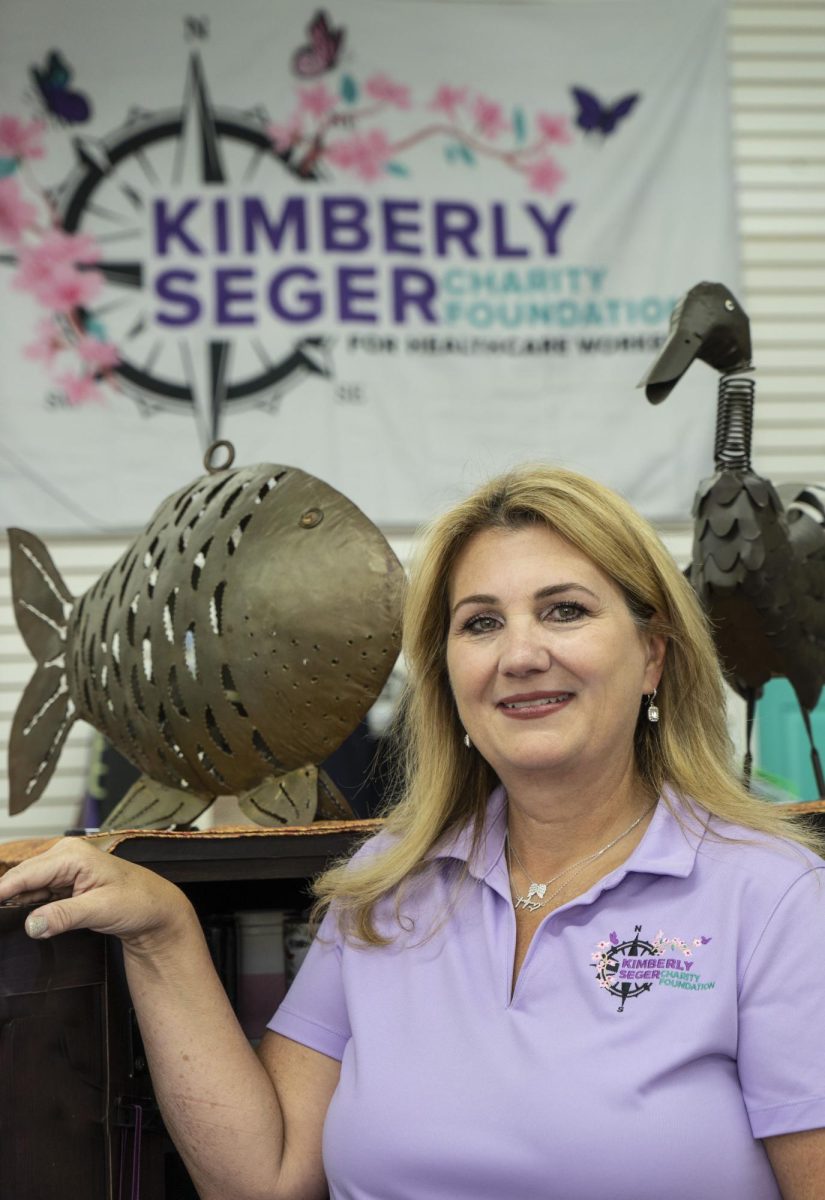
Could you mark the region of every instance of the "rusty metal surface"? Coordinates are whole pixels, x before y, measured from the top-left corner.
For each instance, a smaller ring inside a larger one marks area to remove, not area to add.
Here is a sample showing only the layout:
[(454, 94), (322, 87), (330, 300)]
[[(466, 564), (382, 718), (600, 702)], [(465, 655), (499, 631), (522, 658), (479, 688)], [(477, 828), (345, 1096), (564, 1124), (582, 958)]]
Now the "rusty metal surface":
[(779, 497), (769, 482), (748, 471), (723, 470), (701, 484), (694, 507), (695, 521), (693, 555), (688, 577), (713, 621), (715, 640), (726, 675), (740, 695), (759, 690), (773, 677), (788, 677), (802, 705), (810, 711), (816, 706), (825, 677), (825, 529), (819, 528), (819, 545), (812, 554), (797, 543)]
[[(159, 823), (181, 822), (191, 820), (218, 795), (258, 796), (257, 820), (293, 824), (311, 820), (317, 803), (301, 799), (299, 820), (288, 804), (281, 810), (269, 782), (320, 764), (355, 727), (379, 694), (398, 654), (402, 568), (382, 534), (348, 499), (320, 480), (293, 467), (261, 464), (213, 471), (167, 498), (122, 557), (77, 602), (71, 598), (44, 547), (33, 535), (11, 529), (13, 602), (19, 626), (39, 666), (17, 709), (10, 746), (10, 812), (21, 812), (43, 792), (74, 719), (86, 719), (143, 772), (142, 792), (113, 817), (117, 826)], [(348, 816), (329, 787), (319, 788), (324, 815)]]

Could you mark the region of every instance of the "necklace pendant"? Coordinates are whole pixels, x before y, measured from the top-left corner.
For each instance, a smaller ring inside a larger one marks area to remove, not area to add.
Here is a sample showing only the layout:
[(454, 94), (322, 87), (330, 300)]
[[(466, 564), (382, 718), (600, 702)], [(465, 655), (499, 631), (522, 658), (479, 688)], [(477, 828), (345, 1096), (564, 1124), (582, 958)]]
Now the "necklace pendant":
[(519, 896), (516, 901), (514, 906), (516, 910), (521, 909), (530, 912), (537, 911), (543, 907), (542, 903), (533, 901), (530, 897), (533, 895), (532, 888), (527, 897)]
[(527, 898), (528, 902), (536, 895), (540, 900), (545, 896), (547, 884), (542, 883), (530, 882)]

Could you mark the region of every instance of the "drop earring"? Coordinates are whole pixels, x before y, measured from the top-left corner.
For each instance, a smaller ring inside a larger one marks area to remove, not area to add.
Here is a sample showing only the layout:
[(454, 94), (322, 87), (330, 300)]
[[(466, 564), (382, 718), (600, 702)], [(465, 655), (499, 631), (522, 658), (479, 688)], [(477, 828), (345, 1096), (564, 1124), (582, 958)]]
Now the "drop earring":
[(463, 738), (463, 742), (466, 748), (471, 748), (472, 744), (468, 733), (466, 731)]
[(657, 693), (657, 689), (655, 688), (648, 698), (647, 713), (647, 720), (652, 724), (658, 723), (660, 718), (659, 707), (655, 704), (655, 700)]

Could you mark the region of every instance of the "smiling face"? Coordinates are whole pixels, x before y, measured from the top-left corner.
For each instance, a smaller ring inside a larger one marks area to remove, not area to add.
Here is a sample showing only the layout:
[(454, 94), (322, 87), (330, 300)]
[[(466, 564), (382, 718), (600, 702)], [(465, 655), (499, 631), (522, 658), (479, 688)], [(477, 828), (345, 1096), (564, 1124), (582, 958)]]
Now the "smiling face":
[(512, 530), (490, 529), (476, 534), (463, 548), (452, 571), (449, 593), (450, 619), (447, 646), (447, 667), (459, 716), (475, 747), (491, 765), (510, 794), (525, 780), (631, 776), (635, 773), (633, 739), (643, 694), (652, 692), (660, 678), (665, 646), (663, 638), (638, 628), (619, 587), (584, 554), (546, 526), (536, 525)]

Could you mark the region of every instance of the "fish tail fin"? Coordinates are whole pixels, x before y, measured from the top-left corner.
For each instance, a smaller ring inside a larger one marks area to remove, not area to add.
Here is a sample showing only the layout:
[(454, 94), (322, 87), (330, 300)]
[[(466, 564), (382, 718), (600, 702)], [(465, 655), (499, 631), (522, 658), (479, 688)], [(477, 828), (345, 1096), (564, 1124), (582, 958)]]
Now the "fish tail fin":
[(12, 595), (17, 623), (24, 640), (38, 665), (26, 688), (15, 713), (9, 744), (9, 811), (13, 816), (23, 811), (39, 798), (52, 775), (70, 728), (76, 718), (76, 708), (68, 687), (65, 650), (68, 621), (73, 608), (73, 599), (46, 549), (37, 538), (23, 530), (10, 529)]
[(8, 530), (11, 553), (11, 578), (14, 609), (18, 627), (29, 650), (39, 664), (49, 662), (65, 651), (68, 621), (74, 605), (74, 601), (45, 546), (33, 535), (23, 530), (13, 528)]
[(29, 682), (17, 707), (11, 730), (8, 758), (9, 770), (9, 813), (15, 815), (25, 810), (41, 795), (53, 773), (65, 740), (77, 714), (75, 705), (70, 696), (66, 676), (65, 663), (40, 664)]

